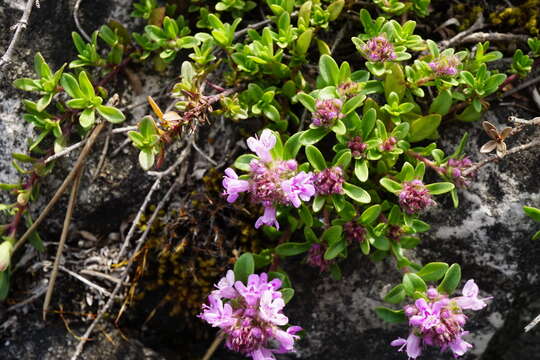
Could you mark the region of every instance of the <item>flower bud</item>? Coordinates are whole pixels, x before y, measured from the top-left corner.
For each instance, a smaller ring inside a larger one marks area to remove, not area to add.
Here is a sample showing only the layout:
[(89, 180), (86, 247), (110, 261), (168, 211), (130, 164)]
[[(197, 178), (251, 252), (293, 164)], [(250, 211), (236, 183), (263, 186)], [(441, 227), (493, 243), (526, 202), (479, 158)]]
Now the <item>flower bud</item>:
[(0, 246), (0, 271), (4, 271), (9, 267), (10, 263), (11, 256), (13, 251), (13, 245), (8, 241), (4, 241)]

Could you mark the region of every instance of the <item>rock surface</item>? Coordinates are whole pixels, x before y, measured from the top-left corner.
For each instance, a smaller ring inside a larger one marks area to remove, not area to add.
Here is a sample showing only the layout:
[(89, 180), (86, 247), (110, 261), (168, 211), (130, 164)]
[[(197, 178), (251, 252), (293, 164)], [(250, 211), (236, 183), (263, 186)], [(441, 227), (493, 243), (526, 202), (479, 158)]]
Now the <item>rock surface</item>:
[[(464, 359), (485, 360), (540, 359), (540, 327), (525, 335), (522, 329), (540, 310), (540, 246), (529, 239), (540, 226), (523, 216), (522, 205), (538, 206), (540, 202), (540, 158), (535, 150), (510, 157), (484, 168), (469, 189), (460, 192), (461, 202), (459, 209), (453, 208), (449, 199), (442, 199), (438, 207), (425, 215), (432, 227), (412, 257), (420, 262), (441, 261), (461, 263), (464, 279), (474, 278), (482, 290), (482, 295), (494, 297), (487, 308), (475, 314), (469, 323), (470, 341), (476, 346)], [(289, 265), (296, 291), (288, 314), (292, 323), (303, 325), (307, 335), (299, 345), (297, 358), (309, 360), (342, 359), (361, 360), (382, 359), (405, 359), (406, 355), (397, 353), (388, 343), (393, 339), (407, 334), (407, 327), (385, 324), (375, 316), (372, 307), (382, 305), (383, 294), (401, 278), (390, 262), (374, 264), (359, 254), (349, 258), (343, 267), (344, 280), (337, 282), (310, 269)], [(24, 151), (26, 138), (31, 135), (31, 129), (21, 121), (20, 100), (26, 95), (10, 87), (11, 81), (18, 77), (32, 76), (32, 55), (38, 50), (56, 68), (73, 57), (70, 34), (75, 28), (72, 18), (73, 1), (62, 0), (52, 1), (44, 0), (40, 9), (35, 9), (15, 55), (15, 62), (4, 75), (0, 88), (0, 182), (17, 181), (17, 175), (9, 164), (11, 152)], [(95, 183), (84, 183), (75, 226), (106, 234), (135, 212), (151, 180), (143, 175), (135, 164), (136, 153), (128, 146), (125, 154), (105, 163), (103, 172)], [(2, 359), (67, 359), (76, 342), (61, 322), (42, 323), (39, 319), (40, 307), (38, 301), (31, 314), (2, 312), (0, 332)], [(85, 352), (84, 359), (162, 359), (160, 355), (143, 347), (144, 338), (124, 341), (118, 333), (113, 333), (114, 345), (101, 335)], [(100, 1), (83, 2), (81, 13), (83, 28), (94, 29), (105, 22), (108, 14), (125, 19), (129, 11), (130, 0)], [(448, 151), (466, 129), (472, 133), (468, 151), (474, 159), (482, 158), (477, 149), (487, 140), (478, 123), (471, 125), (450, 125), (443, 134)], [(0, 23), (9, 27), (20, 15), (19, 7), (25, 2), (12, 0), (0, 5)], [(73, 157), (60, 163), (58, 178), (51, 179), (49, 187), (54, 190), (73, 161)], [(486, 114), (490, 121), (502, 124), (508, 114), (503, 108)], [(51, 218), (48, 234), (57, 234), (63, 213), (59, 210)], [(177, 344), (163, 343), (156, 351), (171, 359), (179, 357), (171, 350)], [(160, 87), (159, 81), (150, 77), (145, 80), (145, 91), (151, 93)], [(0, 48), (5, 49), (11, 37), (11, 32), (3, 30), (0, 34)], [(523, 143), (538, 135), (539, 131), (525, 133), (511, 141)], [(450, 359), (449, 354), (426, 353), (425, 359)], [(238, 358), (221, 349), (214, 359)], [(98, 153), (90, 159), (89, 169), (93, 169), (99, 158)], [(63, 286), (72, 287), (71, 293), (81, 289), (67, 280)], [(74, 330), (78, 335), (84, 331), (83, 326), (75, 326)], [(184, 354), (195, 358), (199, 354)], [(123, 139), (115, 139), (115, 145)]]

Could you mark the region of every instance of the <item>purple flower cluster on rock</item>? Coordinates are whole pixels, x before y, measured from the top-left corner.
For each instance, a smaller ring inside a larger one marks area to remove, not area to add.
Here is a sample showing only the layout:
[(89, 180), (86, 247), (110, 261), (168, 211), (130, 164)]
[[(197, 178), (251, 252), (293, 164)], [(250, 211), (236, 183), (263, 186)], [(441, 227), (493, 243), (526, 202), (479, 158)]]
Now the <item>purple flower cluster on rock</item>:
[(367, 41), (365, 45), (362, 48), (362, 50), (368, 59), (373, 62), (382, 62), (391, 61), (396, 59), (396, 54), (394, 50), (394, 46), (390, 43), (386, 37), (382, 36), (377, 36)]
[(214, 327), (220, 328), (226, 335), (225, 344), (229, 349), (250, 357), (254, 360), (268, 360), (275, 359), (274, 354), (286, 353), (294, 351), (294, 343), (299, 337), (295, 334), (303, 329), (297, 326), (291, 326), (284, 328), (288, 323), (288, 319), (283, 313), (285, 303), (279, 290), (282, 282), (278, 279), (268, 281), (267, 273), (251, 274), (248, 279), (247, 285), (239, 281), (235, 281), (234, 271), (229, 270), (226, 276), (219, 281), (216, 288), (208, 297), (208, 304), (204, 304), (202, 313), (198, 316)]
[(458, 57), (454, 55), (450, 55), (446, 56), (442, 56), (428, 63), (429, 66), (432, 70), (437, 76), (455, 76), (458, 72), (458, 67), (461, 63)]
[(343, 193), (343, 184), (345, 181), (342, 169), (338, 166), (333, 166), (335, 167), (325, 169), (322, 171), (315, 174), (314, 185), (315, 185), (316, 193), (322, 195), (326, 195), (339, 194)]
[(250, 137), (247, 141), (248, 147), (259, 157), (250, 161), (250, 171), (248, 179), (240, 179), (232, 168), (226, 168), (223, 181), (224, 191), (229, 203), (235, 202), (241, 192), (249, 192), (252, 202), (261, 203), (264, 207), (264, 213), (256, 222), (255, 227), (258, 228), (263, 225), (274, 226), (279, 230), (279, 224), (276, 218), (276, 206), (280, 204), (289, 206), (300, 207), (302, 201), (308, 201), (315, 194), (314, 179), (313, 174), (302, 171), (297, 171), (298, 166), (296, 160), (278, 160), (273, 158), (270, 152), (274, 147), (276, 143), (275, 135), (269, 130), (265, 129), (262, 133), (260, 138)]
[(435, 204), (434, 200), (432, 200), (430, 193), (421, 180), (413, 180), (408, 182), (404, 182), (402, 185), (403, 187), (399, 194), (399, 203), (402, 209), (406, 212), (410, 214), (414, 214), (420, 212), (430, 206)]
[(316, 110), (313, 114), (312, 121), (313, 126), (318, 126), (330, 127), (334, 125), (337, 120), (343, 118), (343, 114), (341, 112), (342, 105), (342, 101), (338, 99), (328, 99), (324, 100), (317, 100), (316, 105)]
[(399, 351), (405, 350), (410, 360), (420, 356), (424, 347), (429, 346), (437, 347), (444, 351), (449, 349), (455, 357), (463, 355), (473, 346), (461, 338), (469, 333), (463, 329), (467, 321), (467, 317), (462, 310), (480, 310), (486, 306), (485, 299), (478, 299), (479, 290), (473, 279), (467, 281), (462, 292), (463, 296), (452, 298), (438, 292), (434, 287), (427, 290), (427, 298), (418, 298), (413, 305), (408, 305), (404, 307), (405, 314), (409, 320), (411, 331), (407, 339), (399, 338), (391, 342), (391, 346), (400, 346)]

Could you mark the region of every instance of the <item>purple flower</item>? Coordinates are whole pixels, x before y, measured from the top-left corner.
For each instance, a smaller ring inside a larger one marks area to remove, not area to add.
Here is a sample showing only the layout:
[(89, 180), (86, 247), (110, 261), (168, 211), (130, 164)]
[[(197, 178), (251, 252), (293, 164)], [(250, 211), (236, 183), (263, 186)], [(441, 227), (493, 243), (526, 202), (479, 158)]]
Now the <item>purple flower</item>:
[(397, 139), (395, 137), (391, 137), (387, 139), (379, 146), (380, 151), (384, 152), (385, 151), (392, 151), (397, 143)]
[(279, 227), (276, 217), (276, 209), (278, 205), (300, 207), (303, 200), (308, 202), (315, 193), (314, 178), (312, 173), (298, 172), (298, 164), (294, 159), (287, 160), (273, 159), (270, 153), (277, 140), (274, 134), (269, 130), (263, 130), (260, 139), (254, 137), (248, 138), (248, 145), (259, 157), (252, 160), (249, 164), (249, 173), (246, 180), (240, 180), (237, 174), (231, 168), (225, 169), (225, 176), (223, 180), (224, 192), (229, 203), (235, 202), (241, 192), (249, 192), (251, 202), (263, 205), (265, 209), (263, 214), (256, 222), (255, 227), (258, 228), (263, 225)]
[(365, 56), (367, 57), (369, 61), (376, 62), (384, 62), (394, 60), (396, 59), (396, 54), (393, 45), (383, 36), (377, 36), (367, 41), (365, 45), (363, 45), (361, 49)]
[(399, 346), (401, 347), (397, 350), (401, 352), (405, 348), (407, 354), (409, 358), (415, 359), (421, 355), (422, 348), (421, 347), (421, 338), (412, 333), (411, 332), (407, 339), (399, 338), (391, 342), (391, 346)]
[(467, 157), (462, 158), (464, 159), (458, 160), (453, 158), (449, 159), (446, 165), (447, 173), (452, 179), (454, 183), (457, 187), (464, 188), (468, 186), (470, 182), (470, 179), (475, 175), (472, 173), (465, 176), (463, 175), (465, 170), (472, 166), (472, 161)]
[(279, 224), (276, 217), (276, 208), (271, 206), (265, 207), (267, 206), (265, 206), (263, 215), (256, 220), (255, 227), (257, 229), (263, 225), (272, 226), (279, 230)]
[(224, 304), (219, 296), (211, 294), (208, 299), (210, 305), (203, 304), (203, 312), (198, 316), (207, 322), (214, 327), (224, 327), (232, 325), (235, 321), (232, 317), (232, 307), (228, 304)]
[(355, 136), (347, 143), (347, 147), (351, 150), (353, 157), (358, 158), (364, 155), (364, 151), (365, 152), (367, 148), (367, 144), (365, 144), (360, 136)]
[(357, 222), (351, 221), (344, 224), (344, 229), (347, 240), (351, 243), (355, 242), (356, 243), (362, 243), (365, 239), (366, 230), (359, 224)]
[(439, 347), (441, 351), (450, 350), (456, 358), (463, 355), (473, 346), (461, 338), (469, 333), (463, 329), (468, 317), (462, 313), (464, 309), (479, 310), (485, 306), (485, 302), (477, 298), (478, 294), (478, 288), (473, 280), (469, 280), (464, 287), (462, 297), (450, 298), (446, 295), (440, 294), (433, 288), (428, 289), (426, 298), (418, 298), (413, 305), (406, 305), (403, 310), (409, 321), (411, 331), (407, 340), (399, 338), (392, 342), (391, 346), (400, 346), (398, 352), (406, 348), (408, 357), (414, 359), (421, 355), (423, 347), (428, 346)]
[(485, 300), (492, 299), (490, 298), (478, 299), (479, 290), (478, 286), (477, 286), (472, 278), (466, 282), (462, 291), (463, 296), (459, 297), (455, 299), (459, 306), (463, 309), (468, 309), (477, 311), (487, 306)]
[(229, 270), (226, 275), (226, 277), (224, 277), (214, 286), (218, 289), (212, 292), (214, 295), (228, 299), (232, 299), (238, 296), (238, 294), (234, 287), (235, 283), (235, 278), (233, 270)]
[(296, 325), (287, 327), (288, 319), (283, 313), (285, 304), (280, 291), (281, 282), (278, 278), (268, 282), (267, 273), (251, 274), (248, 278), (247, 284), (238, 281), (234, 284), (235, 296), (231, 298), (223, 298), (220, 291), (224, 288), (229, 289), (234, 277), (229, 271), (226, 277), (220, 280), (216, 286), (219, 290), (212, 292), (208, 298), (209, 305), (203, 304), (202, 311), (199, 317), (215, 327), (219, 327), (226, 335), (225, 345), (230, 349), (256, 360), (262, 360), (275, 359), (274, 354), (294, 351), (294, 343), (299, 337), (295, 334), (302, 329)]
[(429, 192), (421, 180), (413, 180), (411, 181), (402, 183), (403, 187), (399, 194), (399, 204), (403, 210), (410, 214), (414, 214), (419, 212), (425, 209), (430, 206), (436, 203), (433, 201)]
[(448, 56), (442, 56), (432, 61), (428, 64), (436, 76), (455, 76), (458, 72), (458, 67), (461, 63), (458, 57), (454, 55), (450, 55)]
[(343, 118), (344, 115), (341, 113), (342, 101), (338, 99), (328, 99), (324, 100), (317, 100), (316, 105), (316, 110), (313, 114), (312, 121), (313, 126), (321, 126), (330, 127), (335, 124), (336, 120)]
[(309, 201), (311, 197), (315, 194), (315, 188), (313, 184), (313, 175), (310, 173), (306, 173), (302, 171), (293, 177), (289, 179), (282, 182), (281, 187), (284, 193), (285, 197), (294, 207), (298, 208), (301, 204), (301, 200), (305, 201)]
[(232, 168), (227, 168), (225, 171), (225, 175), (222, 184), (225, 189), (225, 195), (227, 195), (227, 202), (231, 203), (235, 202), (238, 197), (240, 193), (247, 191), (249, 188), (249, 182), (245, 180), (240, 180), (235, 172)]
[(345, 181), (343, 174), (343, 170), (337, 166), (333, 166), (335, 167), (325, 169), (315, 175), (314, 183), (317, 194), (323, 195), (340, 194), (344, 192), (342, 186)]
[(273, 291), (267, 291), (269, 290), (263, 292), (260, 298), (259, 315), (263, 320), (267, 321), (279, 326), (284, 325), (288, 323), (288, 319), (282, 312), (282, 310), (285, 306), (284, 300), (281, 297), (277, 298), (273, 298)]
[(306, 260), (307, 264), (313, 267), (318, 267), (321, 273), (328, 270), (332, 262), (324, 259), (324, 254), (326, 250), (326, 245), (322, 244), (314, 243), (309, 250)]
[(247, 144), (250, 149), (259, 156), (262, 161), (267, 163), (272, 161), (272, 157), (269, 151), (275, 146), (276, 142), (276, 138), (271, 130), (265, 129), (261, 134), (260, 138), (255, 137), (251, 137), (247, 139)]

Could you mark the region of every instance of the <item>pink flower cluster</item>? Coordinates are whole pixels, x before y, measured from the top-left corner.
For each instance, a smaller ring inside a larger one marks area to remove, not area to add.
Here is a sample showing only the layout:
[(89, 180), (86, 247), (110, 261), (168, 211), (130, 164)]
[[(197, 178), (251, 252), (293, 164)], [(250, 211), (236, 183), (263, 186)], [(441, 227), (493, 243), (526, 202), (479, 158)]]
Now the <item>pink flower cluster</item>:
[(362, 50), (368, 59), (373, 62), (384, 62), (394, 60), (396, 59), (396, 54), (393, 45), (383, 36), (377, 36), (367, 41), (367, 42), (362, 48)]
[(448, 56), (442, 56), (430, 62), (428, 65), (437, 76), (455, 76), (458, 72), (458, 67), (461, 63), (458, 57), (454, 55), (450, 55)]
[(324, 254), (326, 251), (327, 247), (325, 244), (313, 243), (310, 249), (309, 249), (306, 261), (307, 264), (313, 267), (319, 268), (321, 273), (327, 271), (332, 263), (332, 261), (324, 260)]
[(342, 186), (345, 181), (342, 169), (338, 166), (333, 166), (335, 167), (324, 169), (323, 171), (316, 173), (314, 181), (315, 188), (317, 194), (324, 195), (340, 194), (343, 193), (343, 188)]
[(347, 147), (351, 150), (353, 157), (358, 158), (362, 156), (368, 147), (366, 143), (363, 142), (361, 137), (359, 136), (355, 136), (347, 143)]
[(414, 304), (405, 306), (404, 311), (409, 320), (411, 331), (407, 339), (399, 338), (391, 342), (391, 346), (400, 346), (399, 351), (405, 350), (410, 359), (415, 359), (421, 355), (424, 346), (434, 346), (439, 348), (443, 351), (450, 349), (455, 357), (462, 356), (473, 346), (462, 339), (463, 336), (469, 334), (464, 329), (467, 319), (462, 310), (480, 310), (486, 306), (485, 299), (478, 299), (479, 288), (472, 279), (467, 281), (462, 292), (463, 296), (452, 298), (439, 293), (434, 287), (427, 290), (427, 300), (423, 298), (417, 299)]
[(435, 204), (434, 199), (433, 201), (429, 192), (421, 180), (413, 180), (408, 182), (404, 182), (402, 185), (403, 187), (399, 194), (399, 203), (402, 209), (410, 214), (414, 214), (419, 212)]
[(274, 226), (279, 230), (279, 224), (276, 218), (276, 206), (280, 204), (289, 206), (300, 207), (302, 201), (308, 201), (315, 193), (313, 174), (304, 172), (298, 172), (296, 160), (274, 160), (270, 152), (276, 144), (275, 135), (266, 128), (262, 133), (260, 138), (250, 137), (247, 141), (248, 146), (259, 158), (253, 159), (250, 164), (249, 179), (240, 179), (232, 168), (226, 168), (223, 183), (228, 203), (235, 202), (240, 193), (246, 192), (250, 193), (251, 200), (264, 206), (264, 213), (256, 222), (255, 227), (258, 228), (263, 225)]
[(338, 99), (328, 99), (324, 100), (317, 100), (316, 105), (316, 110), (313, 114), (312, 121), (313, 126), (321, 126), (330, 127), (334, 125), (336, 121), (340, 119), (344, 116), (341, 112), (342, 105), (342, 101)]
[(354, 221), (350, 221), (346, 223), (345, 223), (343, 227), (345, 234), (347, 239), (350, 244), (357, 244), (361, 243), (365, 240), (366, 230), (361, 225)]
[(254, 360), (268, 360), (275, 359), (274, 353), (286, 353), (294, 351), (294, 344), (298, 337), (296, 333), (302, 329), (297, 326), (290, 326), (286, 329), (283, 328), (288, 324), (288, 318), (282, 313), (285, 303), (280, 292), (281, 282), (278, 278), (268, 282), (267, 273), (250, 274), (246, 285), (239, 281), (235, 281), (234, 271), (229, 270), (226, 276), (219, 281), (214, 291), (208, 296), (208, 304), (204, 304), (202, 312), (199, 317), (214, 327), (220, 328), (227, 335), (225, 344), (229, 349), (250, 357)]
[(397, 143), (397, 139), (394, 137), (390, 137), (384, 141), (379, 147), (380, 151), (392, 151)]
[(464, 157), (464, 158), (460, 160), (454, 159), (449, 159), (447, 165), (448, 169), (447, 171), (449, 175), (453, 178), (455, 185), (461, 188), (468, 186), (469, 180), (473, 175), (471, 174), (464, 176), (463, 173), (465, 170), (472, 166), (472, 161), (468, 157)]

